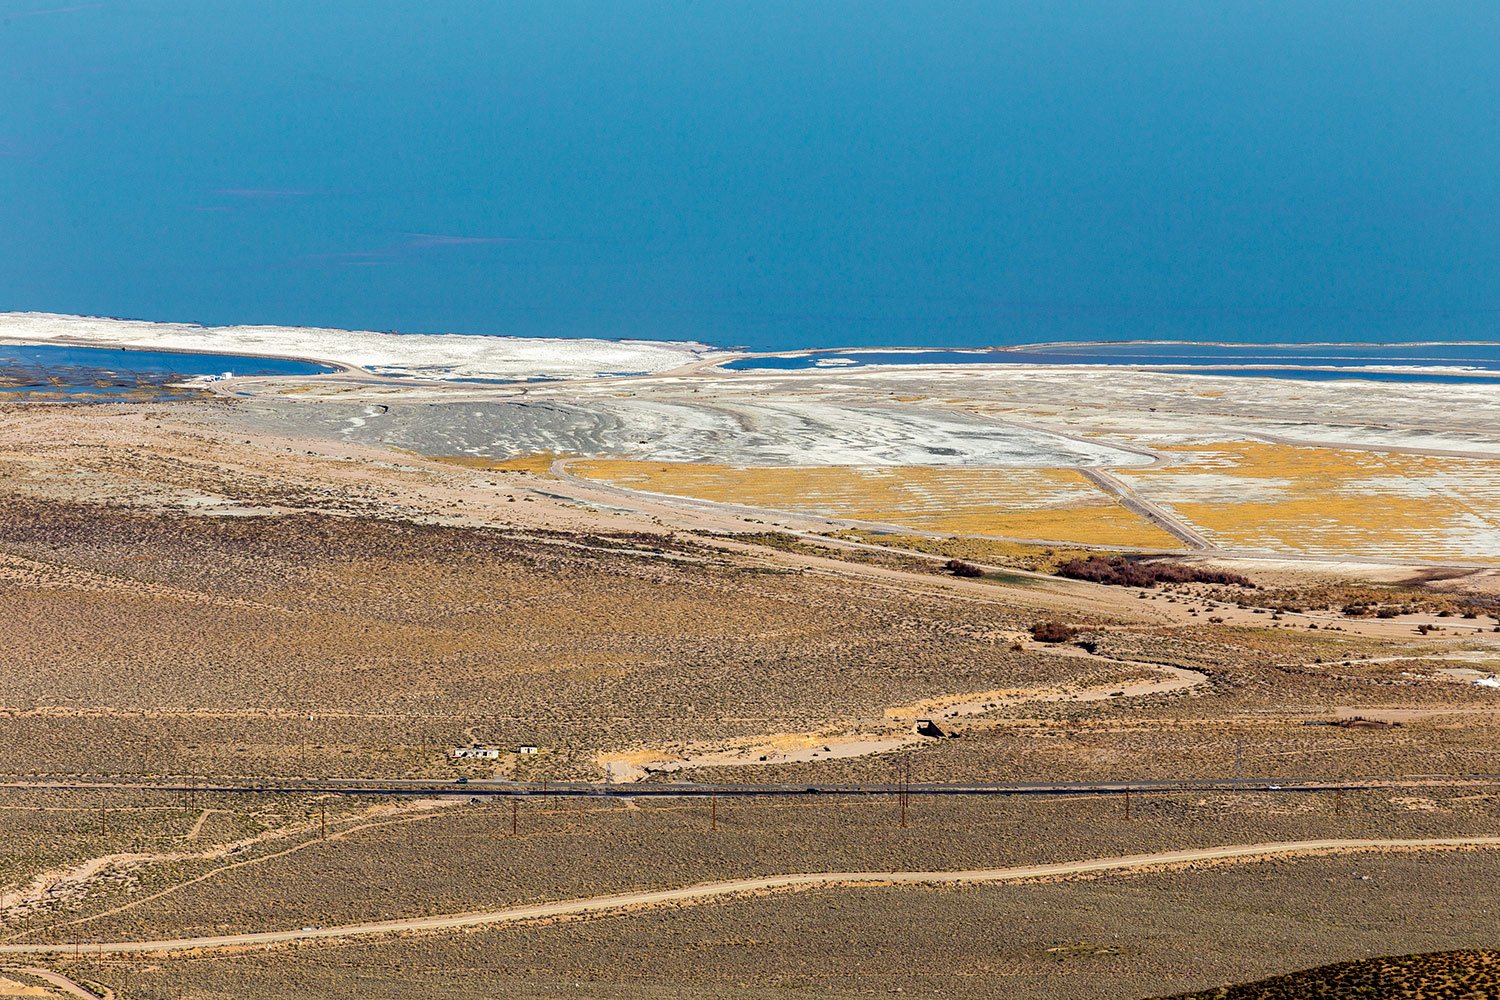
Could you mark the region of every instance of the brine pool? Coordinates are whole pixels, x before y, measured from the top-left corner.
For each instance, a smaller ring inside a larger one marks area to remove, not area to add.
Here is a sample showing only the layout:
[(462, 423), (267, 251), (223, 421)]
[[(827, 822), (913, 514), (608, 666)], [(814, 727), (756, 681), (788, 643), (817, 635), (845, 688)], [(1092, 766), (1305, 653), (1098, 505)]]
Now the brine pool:
[(307, 361), (225, 354), (211, 354), (49, 345), (0, 345), (0, 393), (21, 393), (34, 396), (65, 398), (174, 398), (190, 396), (194, 391), (177, 386), (184, 379), (206, 376), (305, 376), (333, 372), (331, 367)]

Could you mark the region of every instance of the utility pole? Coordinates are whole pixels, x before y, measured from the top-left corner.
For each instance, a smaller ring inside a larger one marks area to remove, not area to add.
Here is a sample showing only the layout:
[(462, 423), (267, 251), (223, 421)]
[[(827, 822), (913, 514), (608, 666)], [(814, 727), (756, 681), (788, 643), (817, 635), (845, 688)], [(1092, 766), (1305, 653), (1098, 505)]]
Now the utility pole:
[(1336, 790), (1335, 799), (1335, 816), (1340, 817), (1343, 815), (1344, 800), (1344, 789), (1340, 788)]
[(320, 803), (320, 839), (326, 839), (326, 803)]
[(100, 791), (100, 835), (103, 836), (107, 834), (107, 814), (105, 798), (105, 792), (102, 788)]
[(900, 783), (899, 799), (900, 803), (900, 828), (905, 830), (908, 826), (908, 811), (910, 787), (911, 760), (909, 750), (904, 756), (904, 767)]
[(711, 831), (717, 831), (717, 797), (715, 792), (710, 795), (711, 807)]
[(1131, 805), (1130, 790), (1128, 786), (1124, 792), (1124, 811), (1126, 820), (1131, 820)]
[(519, 800), (513, 798), (512, 803), (512, 817), (511, 832), (512, 836), (518, 836), (518, 818)]
[(1243, 740), (1237, 740), (1235, 746), (1234, 771), (1234, 777), (1237, 779), (1243, 779), (1243, 773), (1244, 744)]

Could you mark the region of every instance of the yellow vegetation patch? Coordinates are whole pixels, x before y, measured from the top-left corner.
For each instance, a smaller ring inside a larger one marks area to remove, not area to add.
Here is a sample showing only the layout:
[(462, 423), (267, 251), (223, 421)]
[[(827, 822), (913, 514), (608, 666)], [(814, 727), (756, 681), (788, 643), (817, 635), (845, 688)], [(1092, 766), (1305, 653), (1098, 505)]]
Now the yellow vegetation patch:
[(557, 460), (569, 456), (547, 452), (542, 452), (505, 459), (497, 459), (473, 456), (435, 456), (435, 460), (478, 470), (508, 472), (522, 472), (549, 477), (552, 464)]
[(892, 467), (745, 468), (697, 464), (600, 460), (571, 464), (571, 472), (650, 492), (832, 517), (900, 525), (955, 534), (1033, 539), (1075, 544), (1177, 549), (1176, 539), (1120, 506), (1075, 471), (1063, 469), (974, 469), (938, 467)]
[(1239, 441), (1224, 441), (1163, 448), (1188, 456), (1184, 465), (1116, 472), (1144, 496), (1173, 511), (1225, 546), (1330, 556), (1371, 555), (1379, 557), (1445, 559), (1492, 559), (1500, 555), (1500, 461)]
[(902, 535), (871, 531), (848, 530), (835, 533), (834, 537), (926, 553), (957, 559), (1012, 566), (1029, 570), (1052, 573), (1063, 562), (1092, 555), (1118, 554), (1096, 546), (1086, 548), (1061, 546), (1054, 543), (1017, 542), (985, 538), (965, 537), (944, 538), (916, 535)]

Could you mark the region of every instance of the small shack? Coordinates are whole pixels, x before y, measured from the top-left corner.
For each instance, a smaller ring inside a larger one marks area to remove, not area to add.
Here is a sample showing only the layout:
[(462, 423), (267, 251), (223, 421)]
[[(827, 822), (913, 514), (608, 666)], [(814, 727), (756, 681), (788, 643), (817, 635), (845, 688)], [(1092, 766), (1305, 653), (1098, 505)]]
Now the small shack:
[(937, 723), (931, 719), (916, 719), (914, 726), (914, 731), (915, 735), (932, 738), (941, 738), (947, 735)]
[(500, 758), (501, 751), (497, 748), (475, 745), (464, 747), (455, 747), (452, 751), (452, 758), (459, 760), (477, 760), (482, 759), (491, 760)]
[(1367, 718), (1358, 714), (1352, 717), (1339, 719), (1333, 722), (1333, 725), (1347, 729), (1362, 729), (1381, 730), (1402, 727), (1402, 722), (1394, 720), (1384, 720)]

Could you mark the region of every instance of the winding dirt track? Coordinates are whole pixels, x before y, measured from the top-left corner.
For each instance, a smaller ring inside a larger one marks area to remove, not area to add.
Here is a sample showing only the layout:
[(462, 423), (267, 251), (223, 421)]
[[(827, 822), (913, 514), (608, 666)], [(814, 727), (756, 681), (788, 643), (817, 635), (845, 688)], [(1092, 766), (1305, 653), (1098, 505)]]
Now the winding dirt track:
[[(1040, 652), (1060, 657), (1146, 669), (1159, 675), (1152, 679), (1080, 688), (1062, 686), (1045, 690), (996, 690), (932, 697), (912, 704), (888, 708), (879, 719), (845, 720), (820, 729), (797, 733), (766, 734), (686, 748), (653, 751), (646, 747), (601, 755), (595, 759), (611, 783), (639, 781), (651, 775), (701, 768), (718, 768), (857, 758), (927, 743), (928, 737), (916, 734), (912, 724), (919, 718), (929, 718), (945, 725), (952, 720), (984, 715), (996, 709), (1017, 704), (1062, 702), (1085, 703), (1178, 692), (1208, 684), (1208, 674), (1178, 666), (1093, 655), (1078, 649), (1037, 647)], [(985, 720), (973, 722), (975, 728), (986, 728)]]
[(1338, 839), (1224, 846), (1006, 868), (946, 871), (800, 873), (709, 882), (676, 888), (604, 895), (472, 913), (448, 914), (340, 926), (149, 941), (52, 944), (0, 944), (0, 954), (43, 955), (91, 954), (98, 955), (260, 948), (295, 942), (344, 939), (406, 933), (453, 930), (490, 925), (583, 917), (664, 905), (824, 887), (1017, 883), (1082, 875), (1170, 867), (1202, 862), (1253, 861), (1279, 856), (1391, 850), (1434, 850), (1500, 847), (1500, 835), (1425, 839)]
[(44, 981), (70, 997), (75, 997), (81, 1000), (114, 1000), (116, 994), (111, 990), (106, 989), (103, 994), (97, 994), (86, 989), (64, 976), (46, 969), (31, 967), (13, 967), (5, 971), (20, 972)]

